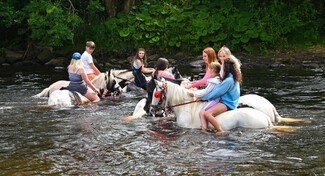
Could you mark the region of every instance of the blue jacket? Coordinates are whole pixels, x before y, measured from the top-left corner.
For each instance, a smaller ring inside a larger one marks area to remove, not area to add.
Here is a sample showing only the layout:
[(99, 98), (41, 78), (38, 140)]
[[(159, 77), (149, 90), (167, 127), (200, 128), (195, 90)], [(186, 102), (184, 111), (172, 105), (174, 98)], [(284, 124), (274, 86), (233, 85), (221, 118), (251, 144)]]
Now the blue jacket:
[(234, 81), (233, 75), (230, 73), (228, 77), (225, 80), (209, 93), (203, 97), (201, 98), (204, 100), (214, 100), (220, 97), (220, 102), (224, 104), (229, 108), (232, 109), (236, 109), (238, 104), (238, 102), (240, 95), (240, 87), (239, 83)]

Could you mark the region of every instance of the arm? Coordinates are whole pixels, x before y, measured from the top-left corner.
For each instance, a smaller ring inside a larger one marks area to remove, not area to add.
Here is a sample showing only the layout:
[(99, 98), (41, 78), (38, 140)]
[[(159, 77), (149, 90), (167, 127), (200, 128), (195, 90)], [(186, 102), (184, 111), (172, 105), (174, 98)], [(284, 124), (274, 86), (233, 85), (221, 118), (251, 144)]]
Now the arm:
[(216, 87), (215, 84), (212, 83), (208, 84), (208, 85), (205, 89), (197, 90), (194, 94), (195, 97), (200, 98), (201, 98), (206, 95), (210, 92)]
[(175, 79), (174, 75), (167, 71), (166, 70), (164, 71), (159, 70), (158, 73), (158, 77), (162, 77), (161, 76), (166, 78)]
[(146, 73), (152, 73), (156, 70), (152, 68), (145, 68), (141, 61), (139, 59), (135, 59), (134, 63), (140, 68), (141, 67), (142, 67), (141, 70), (141, 72)]
[(97, 75), (101, 74), (100, 73), (100, 72), (96, 66), (95, 67), (94, 63), (89, 63), (89, 66), (94, 70), (94, 74)]
[(91, 83), (86, 74), (84, 68), (80, 68), (78, 71), (82, 78), (89, 87), (96, 92), (99, 93), (99, 90)]
[(220, 97), (226, 93), (230, 89), (232, 84), (234, 84), (233, 78), (231, 77), (226, 78), (228, 79), (223, 80), (223, 82), (217, 86), (212, 91), (206, 95), (201, 98), (204, 100), (214, 100)]
[(207, 84), (207, 81), (210, 77), (211, 79), (210, 69), (207, 69), (207, 70), (204, 77), (200, 80), (197, 81), (193, 83), (191, 87), (193, 88), (204, 85), (205, 84)]
[(156, 70), (153, 68), (146, 68), (143, 66), (141, 70), (143, 73), (152, 73)]

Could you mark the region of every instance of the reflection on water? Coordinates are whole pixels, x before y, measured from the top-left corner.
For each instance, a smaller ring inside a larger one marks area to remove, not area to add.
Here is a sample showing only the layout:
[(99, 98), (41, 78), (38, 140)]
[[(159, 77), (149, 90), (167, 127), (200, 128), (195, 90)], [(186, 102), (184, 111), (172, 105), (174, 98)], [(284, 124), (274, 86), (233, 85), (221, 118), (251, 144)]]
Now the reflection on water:
[(298, 130), (293, 133), (283, 133), (265, 129), (254, 130), (250, 129), (235, 129), (225, 134), (220, 136), (191, 129), (184, 129), (176, 126), (172, 118), (160, 119), (156, 117), (146, 117), (126, 123), (120, 121), (120, 118), (131, 114), (135, 105), (142, 97), (142, 93), (133, 92), (115, 99), (106, 99), (96, 104), (90, 104), (83, 106), (61, 109), (38, 109), (35, 105), (46, 104), (47, 98), (30, 98), (53, 82), (67, 77), (65, 70), (57, 70), (46, 68), (12, 68), (2, 67), (0, 75), (0, 163), (1, 175), (43, 175), (47, 174), (60, 175), (203, 175), (325, 175), (324, 140), (325, 125), (324, 114), (325, 85), (323, 73), (301, 70), (243, 70), (244, 76), (243, 94), (254, 93), (264, 96), (272, 102), (283, 117), (291, 117), (314, 121), (310, 124), (284, 124), (295, 126)]

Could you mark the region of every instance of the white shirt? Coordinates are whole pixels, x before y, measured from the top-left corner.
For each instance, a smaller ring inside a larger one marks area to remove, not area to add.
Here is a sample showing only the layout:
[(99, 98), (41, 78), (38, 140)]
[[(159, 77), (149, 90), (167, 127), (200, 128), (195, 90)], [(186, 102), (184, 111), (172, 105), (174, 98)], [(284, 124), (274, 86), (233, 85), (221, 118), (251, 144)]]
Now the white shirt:
[(81, 55), (81, 61), (83, 62), (85, 71), (86, 71), (86, 74), (94, 73), (94, 71), (90, 66), (91, 63), (93, 63), (93, 58), (91, 54), (90, 55), (87, 51), (83, 51), (85, 52)]
[(194, 93), (194, 97), (200, 98), (206, 95), (211, 91), (217, 86), (221, 83), (221, 81), (219, 77), (220, 76), (216, 76), (216, 77), (211, 78), (207, 80), (207, 87), (204, 89), (198, 90)]

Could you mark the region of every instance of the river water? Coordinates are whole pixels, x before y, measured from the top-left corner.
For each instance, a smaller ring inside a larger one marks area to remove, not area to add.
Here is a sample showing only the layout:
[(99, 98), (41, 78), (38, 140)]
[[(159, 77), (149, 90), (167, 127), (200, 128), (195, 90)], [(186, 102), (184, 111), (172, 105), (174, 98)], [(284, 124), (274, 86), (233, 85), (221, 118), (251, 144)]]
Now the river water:
[(254, 93), (263, 96), (272, 102), (283, 117), (290, 117), (313, 121), (309, 124), (299, 123), (274, 125), (291, 125), (298, 129), (291, 133), (278, 132), (267, 129), (235, 129), (223, 135), (216, 135), (196, 130), (177, 127), (173, 121), (161, 121), (156, 117), (147, 117), (129, 122), (123, 122), (119, 119), (132, 114), (135, 105), (144, 95), (140, 92), (130, 92), (114, 99), (108, 98), (96, 104), (67, 108), (42, 109), (36, 106), (48, 103), (46, 98), (30, 98), (54, 82), (68, 77), (66, 71), (43, 67), (0, 67), (0, 175), (206, 175), (325, 175), (325, 88), (324, 74), (316, 70), (289, 70), (283, 69), (267, 70), (243, 69), (244, 77), (244, 84), (242, 88), (242, 94)]

